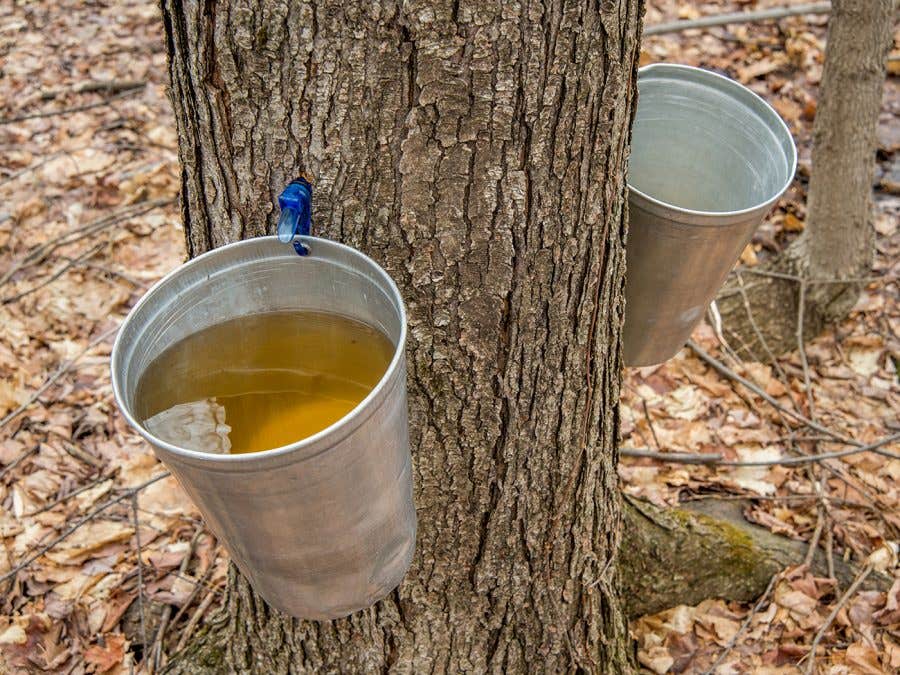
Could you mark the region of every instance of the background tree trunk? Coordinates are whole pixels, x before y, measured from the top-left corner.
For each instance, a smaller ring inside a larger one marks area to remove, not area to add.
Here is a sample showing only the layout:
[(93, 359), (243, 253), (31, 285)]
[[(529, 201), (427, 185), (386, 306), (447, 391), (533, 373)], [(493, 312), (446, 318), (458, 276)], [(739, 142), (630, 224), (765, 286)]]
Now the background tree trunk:
[(608, 674), (630, 670), (626, 623), (613, 578), (620, 523), (616, 462), (624, 260), (624, 168), (635, 89), (640, 0), (497, 3), (336, 1), (183, 3), (164, 0), (163, 11), (183, 172), (183, 219), (190, 256), (237, 239), (274, 232), (276, 194), (302, 171), (314, 178), (314, 233), (359, 247), (378, 261), (397, 281), (409, 308), (409, 395), (419, 532), (414, 566), (397, 592), (371, 609), (336, 622), (298, 622), (269, 609), (236, 574), (229, 584), (228, 612), (205, 638), (202, 654), (181, 667), (195, 673), (205, 662), (211, 670), (354, 672), (397, 667), (409, 672), (565, 670), (577, 667)]
[[(876, 130), (886, 72), (885, 61), (891, 44), (895, 0), (834, 0), (828, 27), (824, 68), (813, 134), (812, 165), (805, 232), (768, 267), (769, 271), (786, 272), (812, 281), (850, 279), (869, 276), (874, 254), (874, 232), (872, 226), (872, 190), (875, 162)], [(746, 292), (763, 336), (776, 354), (795, 348), (800, 285), (792, 280), (753, 276)], [(804, 334), (808, 339), (820, 333), (827, 324), (842, 319), (854, 305), (863, 286), (858, 283), (810, 283), (805, 294)], [(751, 358), (766, 360), (736, 284), (730, 283), (722, 291), (718, 304), (725, 325), (750, 346)]]

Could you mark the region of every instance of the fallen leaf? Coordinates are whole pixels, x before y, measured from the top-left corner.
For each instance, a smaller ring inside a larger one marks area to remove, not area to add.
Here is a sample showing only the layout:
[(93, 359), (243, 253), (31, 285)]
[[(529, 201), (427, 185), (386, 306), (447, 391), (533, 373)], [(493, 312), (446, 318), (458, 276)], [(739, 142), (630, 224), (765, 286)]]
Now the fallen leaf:
[(740, 260), (745, 266), (752, 267), (758, 265), (759, 261), (755, 250), (754, 249), (752, 244), (747, 244), (741, 254)]
[(114, 635), (100, 636), (98, 639), (98, 644), (90, 647), (84, 652), (84, 659), (86, 663), (96, 666), (96, 672), (107, 672), (117, 665), (121, 663), (124, 658), (126, 641), (125, 636), (121, 634), (112, 634)]
[(121, 541), (130, 538), (134, 531), (130, 524), (106, 520), (88, 521), (54, 551), (48, 552), (45, 556), (59, 564), (80, 564), (92, 552), (110, 543)]
[(653, 647), (646, 651), (642, 650), (638, 650), (638, 659), (640, 663), (658, 675), (668, 672), (674, 662), (673, 658), (665, 647), (661, 646)]
[(855, 667), (853, 672), (862, 675), (883, 675), (884, 671), (880, 665), (877, 652), (870, 646), (862, 642), (856, 642), (847, 647), (846, 654), (846, 658), (847, 662)]
[(805, 228), (805, 223), (801, 220), (791, 213), (787, 213), (784, 218), (782, 224), (783, 230), (790, 232), (802, 232)]
[(21, 626), (14, 624), (8, 627), (0, 633), (0, 644), (25, 644), (27, 641), (27, 636), (25, 631)]

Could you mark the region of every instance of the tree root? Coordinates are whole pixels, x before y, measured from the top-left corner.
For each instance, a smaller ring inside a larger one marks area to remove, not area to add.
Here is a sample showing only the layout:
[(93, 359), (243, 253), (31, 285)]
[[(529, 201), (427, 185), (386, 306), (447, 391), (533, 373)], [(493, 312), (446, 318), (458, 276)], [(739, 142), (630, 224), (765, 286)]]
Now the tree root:
[[(742, 515), (744, 502), (711, 499), (688, 503), (685, 508), (663, 508), (625, 496), (624, 501), (624, 539), (619, 555), (620, 576), (629, 619), (652, 613), (680, 604), (694, 605), (707, 598), (716, 597), (749, 603), (763, 593), (772, 575), (786, 567), (803, 563), (808, 544), (775, 534), (763, 527), (747, 522)], [(852, 583), (859, 569), (839, 559), (834, 559), (835, 575), (843, 588)], [(827, 560), (819, 549), (810, 564), (815, 575), (827, 577)], [(892, 581), (884, 574), (873, 575), (866, 581), (868, 589), (887, 590)]]

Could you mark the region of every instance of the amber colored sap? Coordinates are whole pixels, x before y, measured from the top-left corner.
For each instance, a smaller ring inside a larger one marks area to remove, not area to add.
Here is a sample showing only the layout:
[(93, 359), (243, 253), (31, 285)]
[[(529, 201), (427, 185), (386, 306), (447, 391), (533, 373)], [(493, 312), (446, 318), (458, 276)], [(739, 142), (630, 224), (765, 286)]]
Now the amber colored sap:
[(323, 430), (350, 412), (375, 386), (387, 370), (395, 348), (386, 335), (364, 323), (340, 315), (317, 312), (278, 312), (252, 315), (231, 320), (197, 332), (170, 346), (148, 366), (137, 387), (136, 408), (141, 423), (158, 438), (183, 448), (214, 453), (249, 453), (288, 445)]

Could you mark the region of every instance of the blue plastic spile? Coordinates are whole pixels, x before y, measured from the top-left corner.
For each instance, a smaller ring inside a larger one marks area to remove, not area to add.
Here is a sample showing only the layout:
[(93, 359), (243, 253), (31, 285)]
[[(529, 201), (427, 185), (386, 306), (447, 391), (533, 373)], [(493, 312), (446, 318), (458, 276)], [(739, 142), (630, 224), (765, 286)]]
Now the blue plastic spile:
[(278, 197), (278, 201), (281, 212), (277, 228), (277, 236), (282, 243), (293, 243), (298, 254), (304, 255), (308, 252), (304, 245), (299, 240), (295, 241), (295, 236), (309, 236), (311, 225), (311, 207), (312, 187), (309, 181), (303, 178), (298, 178), (291, 182)]

